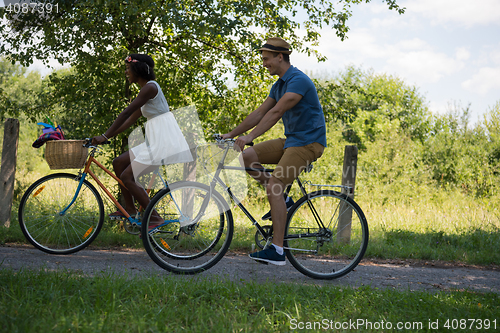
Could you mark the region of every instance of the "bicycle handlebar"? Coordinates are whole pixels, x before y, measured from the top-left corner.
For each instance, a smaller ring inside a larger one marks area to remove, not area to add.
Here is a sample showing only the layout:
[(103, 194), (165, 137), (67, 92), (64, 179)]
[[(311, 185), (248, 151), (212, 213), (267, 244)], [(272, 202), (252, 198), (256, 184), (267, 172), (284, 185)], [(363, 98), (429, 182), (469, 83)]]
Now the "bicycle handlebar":
[[(226, 144), (226, 143), (232, 146), (236, 140), (236, 139), (233, 138), (225, 139), (222, 138), (221, 134), (213, 134), (214, 139), (215, 139), (218, 144)], [(255, 144), (252, 142), (249, 143), (245, 145), (252, 146)]]
[[(98, 145), (92, 145), (92, 138), (85, 138), (84, 140), (86, 141), (83, 146), (87, 148), (97, 148)], [(112, 143), (108, 140), (105, 141), (100, 144), (101, 145), (109, 144)]]

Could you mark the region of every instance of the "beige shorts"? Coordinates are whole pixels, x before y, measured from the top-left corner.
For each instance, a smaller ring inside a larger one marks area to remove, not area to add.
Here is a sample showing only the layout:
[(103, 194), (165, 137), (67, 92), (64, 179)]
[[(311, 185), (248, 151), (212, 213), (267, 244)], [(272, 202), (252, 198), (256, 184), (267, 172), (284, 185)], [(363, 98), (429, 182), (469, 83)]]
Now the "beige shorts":
[(299, 147), (289, 147), (284, 150), (285, 139), (280, 138), (263, 142), (255, 145), (253, 148), (256, 153), (261, 164), (277, 164), (272, 175), (274, 177), (283, 182), (283, 184), (288, 185), (292, 183), (307, 166), (317, 159), (323, 154), (324, 146), (319, 143), (314, 143)]

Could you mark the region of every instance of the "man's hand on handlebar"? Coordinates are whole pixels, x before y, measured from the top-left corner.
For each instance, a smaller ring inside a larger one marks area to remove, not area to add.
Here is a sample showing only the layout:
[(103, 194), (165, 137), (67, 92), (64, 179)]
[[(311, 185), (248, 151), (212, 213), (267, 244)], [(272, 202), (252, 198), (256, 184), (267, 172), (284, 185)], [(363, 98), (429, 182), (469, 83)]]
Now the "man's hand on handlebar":
[(248, 136), (241, 136), (237, 138), (235, 142), (235, 146), (239, 148), (240, 151), (243, 151), (245, 147), (245, 145), (253, 145), (253, 139), (247, 135)]
[[(245, 145), (253, 146), (253, 142), (249, 136), (241, 136), (234, 140), (234, 143), (233, 148), (238, 151), (243, 151)], [(214, 135), (214, 137), (219, 138), (223, 140), (231, 139), (233, 138), (230, 134), (226, 133), (226, 134), (219, 135), (219, 134)]]

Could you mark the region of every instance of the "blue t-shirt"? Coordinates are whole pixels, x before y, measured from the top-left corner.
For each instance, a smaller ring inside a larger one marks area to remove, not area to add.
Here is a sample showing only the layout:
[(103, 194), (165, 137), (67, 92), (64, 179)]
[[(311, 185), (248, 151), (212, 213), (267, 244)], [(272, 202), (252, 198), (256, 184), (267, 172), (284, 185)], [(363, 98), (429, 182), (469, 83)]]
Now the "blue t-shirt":
[(278, 102), (285, 93), (290, 92), (299, 94), (303, 97), (295, 106), (285, 112), (282, 117), (285, 129), (286, 142), (284, 148), (304, 146), (316, 142), (320, 143), (326, 148), (326, 128), (324, 115), (314, 84), (310, 78), (294, 66), (290, 66), (286, 73), (273, 84), (269, 96)]

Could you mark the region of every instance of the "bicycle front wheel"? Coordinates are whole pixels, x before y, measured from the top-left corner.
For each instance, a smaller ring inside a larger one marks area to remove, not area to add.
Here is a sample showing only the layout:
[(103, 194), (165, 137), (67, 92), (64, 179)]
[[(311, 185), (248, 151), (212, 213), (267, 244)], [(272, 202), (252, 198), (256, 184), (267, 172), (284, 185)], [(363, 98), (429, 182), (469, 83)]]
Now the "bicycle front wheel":
[(318, 279), (332, 279), (340, 277), (348, 273), (356, 267), (362, 258), (367, 248), (369, 236), (368, 225), (363, 212), (355, 202), (344, 194), (328, 190), (322, 190), (310, 193), (298, 200), (288, 214), (284, 243), (285, 251), (288, 259), (295, 268), (307, 276)]
[[(201, 183), (183, 181), (171, 184), (168, 188), (161, 191), (152, 199), (145, 212), (142, 222), (141, 228), (143, 244), (148, 254), (154, 262), (164, 269), (179, 274), (194, 274), (208, 269), (217, 263), (224, 255), (228, 249), (233, 236), (233, 221), (232, 214), (226, 201), (218, 192)], [(160, 227), (154, 227), (150, 221), (153, 215), (160, 216), (164, 222)]]
[[(97, 236), (102, 227), (104, 219), (104, 208), (102, 200), (95, 187), (86, 180), (82, 182), (80, 176), (64, 173), (58, 173), (43, 177), (31, 185), (24, 194), (20, 203), (18, 216), (21, 230), (30, 243), (42, 251), (52, 254), (68, 254), (76, 252), (88, 246)], [(77, 197), (75, 195), (80, 184), (82, 184)]]

